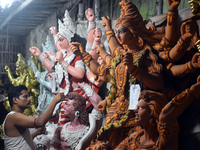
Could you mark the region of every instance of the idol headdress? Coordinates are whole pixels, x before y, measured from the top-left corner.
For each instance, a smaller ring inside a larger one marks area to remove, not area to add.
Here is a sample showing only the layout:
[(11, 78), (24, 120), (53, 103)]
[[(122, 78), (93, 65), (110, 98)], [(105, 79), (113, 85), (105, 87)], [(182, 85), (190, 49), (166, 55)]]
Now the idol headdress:
[(59, 18), (58, 22), (59, 28), (59, 33), (58, 31), (57, 35), (61, 35), (66, 38), (69, 42), (71, 42), (71, 38), (74, 37), (75, 32), (76, 30), (75, 31), (75, 26), (71, 18), (70, 17), (68, 10), (66, 10), (65, 13), (63, 21), (63, 24), (62, 22)]

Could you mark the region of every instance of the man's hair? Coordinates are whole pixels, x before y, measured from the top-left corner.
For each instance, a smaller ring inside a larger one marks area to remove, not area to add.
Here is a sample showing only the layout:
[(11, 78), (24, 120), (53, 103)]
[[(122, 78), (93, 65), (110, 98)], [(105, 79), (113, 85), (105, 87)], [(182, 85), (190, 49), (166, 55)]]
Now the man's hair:
[(21, 85), (19, 86), (14, 86), (10, 87), (10, 88), (8, 92), (8, 97), (11, 108), (13, 105), (13, 99), (14, 97), (19, 98), (19, 97), (22, 93), (23, 90), (26, 90), (27, 92), (27, 90), (26, 86)]

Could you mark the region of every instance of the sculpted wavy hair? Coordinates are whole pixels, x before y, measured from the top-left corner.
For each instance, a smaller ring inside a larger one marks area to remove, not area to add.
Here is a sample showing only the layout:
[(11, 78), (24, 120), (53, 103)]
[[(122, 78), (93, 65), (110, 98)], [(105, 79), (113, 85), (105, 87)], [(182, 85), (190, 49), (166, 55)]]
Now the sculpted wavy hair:
[(157, 56), (153, 53), (152, 48), (156, 43), (160, 43), (160, 42), (162, 38), (165, 34), (165, 32), (164, 28), (161, 28), (158, 32), (156, 29), (154, 23), (148, 30), (146, 27), (142, 17), (137, 8), (133, 3), (127, 0), (122, 0), (119, 4), (122, 8), (120, 17), (116, 20), (115, 24), (115, 28), (116, 28), (118, 24), (122, 24), (123, 27), (128, 29), (137, 40), (137, 44), (141, 49), (145, 48), (149, 49), (149, 54), (150, 58), (152, 61), (151, 72), (157, 71), (155, 72), (163, 70), (162, 69), (162, 65), (158, 64), (157, 61)]
[(75, 92), (70, 92), (67, 96), (67, 98), (72, 100), (73, 99), (74, 101), (73, 106), (74, 104), (75, 111), (79, 111), (80, 113), (79, 112), (79, 117), (80, 123), (84, 125), (89, 126), (89, 118), (88, 113), (85, 108), (86, 106), (86, 101), (84, 97), (79, 94)]
[(164, 107), (168, 102), (168, 100), (164, 94), (158, 92), (147, 90), (143, 90), (140, 94), (139, 100), (142, 99), (144, 99), (147, 103), (147, 104), (151, 111), (151, 116), (157, 120), (154, 121), (156, 121), (155, 123), (157, 124), (159, 120), (159, 116), (161, 112)]
[(143, 43), (147, 42), (150, 46), (154, 46), (156, 43), (160, 42), (162, 38), (164, 35), (164, 28), (161, 28), (158, 32), (156, 29), (154, 23), (148, 30), (146, 27), (142, 17), (137, 8), (133, 3), (127, 0), (123, 0), (118, 4), (122, 7), (121, 12), (120, 18), (117, 19), (115, 23), (115, 28), (118, 24), (122, 23), (123, 27), (129, 29), (134, 36), (138, 37), (139, 41), (139, 43)]

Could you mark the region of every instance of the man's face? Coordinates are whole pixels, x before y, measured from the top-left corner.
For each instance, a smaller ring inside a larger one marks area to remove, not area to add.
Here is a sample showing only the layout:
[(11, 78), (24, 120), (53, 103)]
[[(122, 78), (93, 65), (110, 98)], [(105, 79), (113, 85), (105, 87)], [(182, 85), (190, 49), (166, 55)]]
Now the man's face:
[(27, 91), (26, 90), (22, 90), (21, 93), (22, 93), (17, 99), (17, 105), (20, 107), (25, 108), (25, 109), (30, 107), (31, 101), (31, 100)]

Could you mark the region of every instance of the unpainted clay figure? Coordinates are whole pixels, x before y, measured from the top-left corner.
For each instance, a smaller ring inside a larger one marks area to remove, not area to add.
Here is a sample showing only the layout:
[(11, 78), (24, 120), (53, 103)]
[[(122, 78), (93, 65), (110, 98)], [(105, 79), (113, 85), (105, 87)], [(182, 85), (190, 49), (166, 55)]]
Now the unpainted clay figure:
[[(145, 25), (142, 18), (137, 9), (135, 5), (128, 1), (123, 1), (119, 4), (122, 6), (121, 15), (117, 20), (115, 24), (117, 34), (116, 38), (111, 26), (111, 23), (109, 17), (102, 17), (103, 21), (103, 26), (105, 26), (107, 37), (108, 42), (111, 50), (111, 55), (105, 52), (102, 46), (97, 45), (97, 49), (101, 58), (105, 61), (105, 64), (99, 65), (92, 57), (89, 53), (85, 52), (84, 48), (78, 43), (71, 43), (70, 45), (73, 52), (78, 55), (81, 55), (83, 60), (95, 75), (97, 75), (97, 81), (100, 80), (111, 83), (110, 91), (107, 98), (98, 105), (99, 109), (103, 112), (107, 107), (107, 114), (104, 126), (99, 130), (97, 138), (101, 143), (102, 145), (107, 144), (114, 148), (118, 145), (119, 142), (125, 138), (127, 133), (130, 128), (135, 122), (131, 119), (130, 112), (128, 109), (129, 91), (129, 85), (133, 83), (140, 85), (142, 89), (146, 89), (161, 90), (164, 85), (161, 73), (162, 69), (161, 65), (157, 63), (157, 57), (152, 51), (152, 47), (148, 44), (151, 43), (152, 44), (160, 41), (163, 35), (163, 31), (155, 31), (154, 28), (146, 29)], [(148, 43), (146, 42), (147, 38), (149, 39)], [(146, 33), (147, 35), (143, 34)]]
[(186, 108), (195, 100), (200, 96), (199, 92), (200, 88), (199, 77), (197, 83), (193, 85), (189, 88), (177, 95), (169, 102), (166, 97), (162, 94), (154, 91), (145, 90), (141, 92), (138, 105), (135, 111), (136, 115), (135, 119), (137, 124), (143, 128), (142, 129), (133, 133), (123, 141), (119, 145), (116, 149), (120, 150), (123, 149), (128, 149), (132, 150), (141, 149), (147, 150), (149, 149), (156, 150), (160, 149), (173, 150), (178, 150), (178, 142), (179, 124), (177, 119)]

